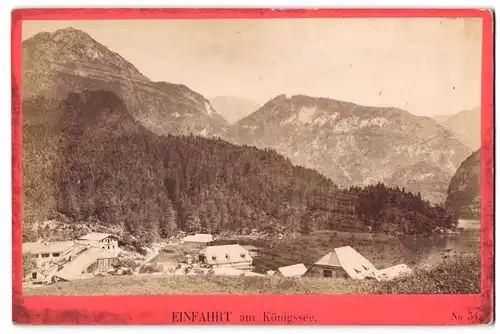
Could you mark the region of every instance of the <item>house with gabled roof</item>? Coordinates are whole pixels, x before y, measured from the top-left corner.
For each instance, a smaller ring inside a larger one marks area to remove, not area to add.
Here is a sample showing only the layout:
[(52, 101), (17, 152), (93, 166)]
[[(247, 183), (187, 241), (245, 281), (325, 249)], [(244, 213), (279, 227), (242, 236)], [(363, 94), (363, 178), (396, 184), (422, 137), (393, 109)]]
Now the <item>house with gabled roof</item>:
[(120, 251), (118, 244), (118, 237), (112, 234), (100, 233), (90, 233), (74, 241), (42, 242), (37, 242), (23, 243), (22, 248), (23, 255), (30, 254), (35, 262), (35, 268), (29, 273), (27, 278), (35, 283), (49, 283), (53, 281), (53, 278), (69, 280), (80, 275), (93, 273), (109, 271), (118, 260), (117, 256)]
[(210, 246), (203, 248), (198, 254), (199, 261), (203, 263), (212, 267), (230, 266), (239, 269), (251, 269), (252, 267), (253, 260), (249, 253), (247, 249), (238, 244), (233, 244), (227, 245)]
[(303, 276), (312, 277), (341, 278), (363, 279), (368, 277), (375, 278), (375, 274), (378, 270), (366, 258), (349, 246), (344, 246), (346, 247), (335, 248), (334, 251), (328, 253), (313, 264)]
[(304, 275), (306, 273), (307, 269), (305, 265), (301, 263), (297, 264), (278, 268), (273, 274), (273, 277), (300, 277)]
[(120, 249), (118, 245), (119, 238), (115, 235), (106, 233), (95, 233), (91, 232), (81, 237), (76, 241), (79, 243), (86, 244), (103, 249), (111, 251), (115, 253), (119, 253)]
[(89, 249), (65, 265), (53, 275), (58, 280), (70, 281), (76, 279), (94, 275), (94, 274), (106, 272), (114, 268), (119, 262), (119, 261), (114, 252), (108, 251), (101, 248), (91, 247)]
[(22, 248), (23, 254), (30, 254), (35, 261), (37, 267), (43, 266), (47, 263), (57, 261), (68, 258), (73, 255), (74, 251), (75, 242), (71, 241), (61, 241), (57, 242), (41, 242), (23, 243)]
[(214, 241), (213, 235), (209, 234), (193, 234), (195, 235), (190, 235), (183, 238), (183, 243), (187, 245), (189, 244), (196, 245), (206, 245), (210, 242)]

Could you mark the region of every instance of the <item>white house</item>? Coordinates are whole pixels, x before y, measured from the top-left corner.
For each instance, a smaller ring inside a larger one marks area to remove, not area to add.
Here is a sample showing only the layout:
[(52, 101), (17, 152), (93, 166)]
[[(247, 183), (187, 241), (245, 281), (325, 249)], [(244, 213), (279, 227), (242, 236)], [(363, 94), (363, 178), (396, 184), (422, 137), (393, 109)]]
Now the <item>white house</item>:
[(31, 254), (35, 261), (37, 267), (41, 267), (50, 262), (58, 261), (64, 259), (69, 259), (71, 255), (76, 255), (72, 253), (75, 242), (71, 241), (62, 241), (60, 242), (41, 242), (23, 243), (22, 248), (23, 254)]
[(210, 246), (206, 247), (199, 252), (199, 260), (205, 264), (209, 265), (213, 267), (230, 266), (239, 269), (251, 269), (253, 260), (248, 251), (244, 248), (238, 244), (231, 244), (233, 245), (228, 245)]
[(183, 238), (183, 243), (187, 245), (191, 244), (192, 245), (206, 245), (214, 240), (212, 235), (210, 234), (196, 234), (194, 235), (190, 235)]
[(90, 233), (80, 237), (77, 241), (78, 243), (92, 245), (93, 247), (97, 247), (103, 249), (108, 250), (116, 254), (120, 252), (119, 248), (118, 243), (119, 238), (115, 235), (104, 233)]
[(278, 268), (273, 274), (273, 277), (300, 277), (306, 273), (307, 269), (305, 265), (301, 263), (293, 265)]

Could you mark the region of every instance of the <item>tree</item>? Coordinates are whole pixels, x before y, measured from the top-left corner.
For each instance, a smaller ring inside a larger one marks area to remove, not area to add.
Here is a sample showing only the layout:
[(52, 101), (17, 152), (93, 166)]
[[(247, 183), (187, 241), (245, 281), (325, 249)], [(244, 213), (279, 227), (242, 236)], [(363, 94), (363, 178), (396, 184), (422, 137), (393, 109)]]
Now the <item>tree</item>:
[(200, 219), (197, 212), (196, 212), (192, 207), (187, 213), (184, 224), (184, 228), (186, 232), (199, 232), (201, 229), (201, 224)]
[(25, 254), (23, 254), (23, 275), (24, 277), (28, 275), (32, 272), (32, 270), (36, 268), (36, 263), (34, 257), (29, 253)]
[(160, 217), (160, 236), (163, 238), (168, 238), (174, 235), (174, 234), (177, 229), (177, 215), (170, 201), (167, 201), (164, 209), (164, 213), (162, 217)]

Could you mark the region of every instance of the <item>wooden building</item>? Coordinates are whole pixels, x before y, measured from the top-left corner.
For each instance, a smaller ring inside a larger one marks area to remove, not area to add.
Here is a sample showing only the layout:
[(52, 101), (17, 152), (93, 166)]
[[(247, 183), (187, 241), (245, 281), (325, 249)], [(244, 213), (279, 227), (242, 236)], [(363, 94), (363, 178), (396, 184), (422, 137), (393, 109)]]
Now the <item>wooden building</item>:
[(310, 277), (343, 278), (363, 279), (366, 278), (375, 278), (375, 274), (377, 270), (367, 259), (357, 252), (350, 246), (335, 248), (334, 251), (328, 253), (311, 266), (303, 276)]
[(199, 261), (205, 264), (213, 267), (230, 266), (239, 269), (251, 269), (253, 260), (248, 251), (239, 244), (234, 244), (230, 245), (209, 246), (204, 248), (198, 253), (198, 257)]

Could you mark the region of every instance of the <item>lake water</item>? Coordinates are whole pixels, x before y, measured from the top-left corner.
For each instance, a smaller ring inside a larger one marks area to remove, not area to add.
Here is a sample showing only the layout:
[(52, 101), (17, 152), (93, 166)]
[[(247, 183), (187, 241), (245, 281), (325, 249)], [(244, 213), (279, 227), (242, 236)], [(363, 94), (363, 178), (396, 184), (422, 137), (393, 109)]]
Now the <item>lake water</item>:
[(479, 230), (480, 228), (480, 221), (478, 220), (473, 220), (459, 219), (458, 222), (458, 226), (459, 228), (475, 230)]
[[(475, 252), (480, 249), (480, 241), (479, 234), (480, 222), (476, 220), (459, 220), (459, 228), (464, 230), (458, 234), (446, 235), (414, 236), (408, 235), (401, 235), (397, 237), (401, 243), (409, 252), (407, 261), (412, 267), (426, 265), (431, 265), (441, 260), (452, 253)], [(267, 241), (263, 240), (240, 239), (236, 240), (218, 240), (215, 244), (223, 244), (238, 243), (247, 248), (252, 248), (251, 255), (260, 262), (262, 259), (259, 255), (261, 249)], [(270, 263), (270, 268), (265, 269), (274, 269)], [(394, 265), (395, 263), (389, 264)]]

